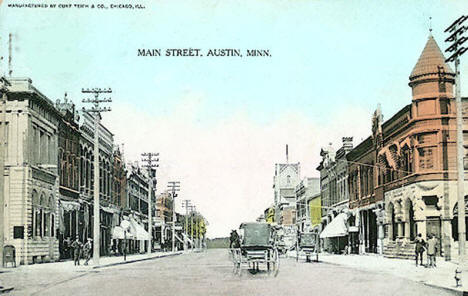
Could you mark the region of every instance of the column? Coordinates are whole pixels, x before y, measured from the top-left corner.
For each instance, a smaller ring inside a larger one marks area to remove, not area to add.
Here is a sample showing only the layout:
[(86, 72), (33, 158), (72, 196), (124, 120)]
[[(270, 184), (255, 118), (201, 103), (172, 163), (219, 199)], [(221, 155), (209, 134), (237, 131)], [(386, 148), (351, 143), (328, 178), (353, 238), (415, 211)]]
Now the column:
[(410, 224), (409, 217), (406, 222), (404, 224), (404, 235), (405, 239), (410, 240)]
[(378, 252), (381, 256), (383, 253), (383, 249), (384, 231), (384, 225), (381, 223), (379, 223), (378, 226)]
[(403, 222), (399, 222), (397, 225), (399, 226), (397, 226), (398, 228), (398, 238), (402, 238), (403, 234)]

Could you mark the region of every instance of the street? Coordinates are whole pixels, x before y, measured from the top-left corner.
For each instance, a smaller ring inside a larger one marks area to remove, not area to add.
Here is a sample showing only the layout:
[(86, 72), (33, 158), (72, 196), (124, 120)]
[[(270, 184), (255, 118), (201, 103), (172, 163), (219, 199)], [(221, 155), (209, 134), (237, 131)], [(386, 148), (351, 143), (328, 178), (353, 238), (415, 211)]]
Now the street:
[(44, 272), (45, 268), (51, 270), (54, 263), (42, 265), (41, 269), (33, 265), (28, 272), (11, 271), (0, 275), (1, 284), (6, 280), (16, 288), (9, 295), (195, 295), (314, 295), (454, 295), (449, 292), (380, 272), (368, 272), (326, 263), (307, 263), (288, 258), (281, 258), (280, 271), (276, 278), (263, 273), (252, 274), (245, 269), (240, 277), (232, 273), (232, 266), (226, 249), (214, 249), (199, 253), (193, 253), (97, 269), (74, 268), (69, 261), (70, 267), (62, 272)]

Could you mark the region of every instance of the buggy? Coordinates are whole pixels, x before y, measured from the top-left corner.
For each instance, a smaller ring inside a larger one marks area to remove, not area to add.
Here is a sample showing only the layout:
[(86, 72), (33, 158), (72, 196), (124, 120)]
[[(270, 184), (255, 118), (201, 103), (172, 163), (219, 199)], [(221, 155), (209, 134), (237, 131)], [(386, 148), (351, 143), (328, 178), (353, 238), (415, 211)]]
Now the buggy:
[(230, 252), (234, 267), (233, 271), (240, 276), (243, 268), (248, 268), (251, 273), (258, 273), (262, 267), (268, 274), (276, 276), (279, 270), (279, 259), (278, 250), (276, 245), (275, 232), (273, 228), (267, 223), (251, 222), (253, 223), (242, 223), (239, 228), (238, 244), (234, 243), (231, 245)]
[(296, 252), (297, 250), (296, 261), (298, 261), (300, 255), (304, 255), (305, 256), (306, 262), (310, 262), (311, 257), (315, 252), (316, 254), (317, 240), (317, 233), (308, 232), (306, 233), (298, 233), (298, 238)]

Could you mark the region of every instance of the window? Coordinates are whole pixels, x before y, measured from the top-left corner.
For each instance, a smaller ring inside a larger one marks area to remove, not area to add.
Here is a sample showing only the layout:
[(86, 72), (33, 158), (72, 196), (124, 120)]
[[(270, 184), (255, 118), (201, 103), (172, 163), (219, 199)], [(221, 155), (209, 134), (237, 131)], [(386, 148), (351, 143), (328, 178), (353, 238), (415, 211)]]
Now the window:
[[(0, 139), (4, 139), (5, 148), (4, 155), (5, 159), (9, 158), (8, 157), (8, 144), (9, 130), (8, 121), (4, 126), (0, 121)], [(5, 135), (3, 138), (3, 134), (5, 133)]]
[(450, 112), (450, 101), (449, 103), (448, 99), (441, 99), (440, 102), (440, 108), (441, 114), (449, 114)]
[(39, 163), (43, 164), (46, 163), (46, 157), (47, 153), (46, 144), (46, 140), (45, 135), (43, 131), (40, 131), (39, 142), (40, 146), (39, 151), (40, 149), (40, 158)]
[(433, 155), (433, 148), (431, 147), (427, 147), (429, 148), (420, 148), (418, 149), (419, 155), (419, 166), (421, 170), (425, 170), (432, 169), (434, 168)]
[(48, 237), (52, 237), (55, 235), (54, 226), (55, 219), (54, 215), (55, 207), (55, 200), (53, 195), (51, 195), (47, 198), (43, 193), (38, 199), (38, 193), (34, 190), (32, 195), (33, 209), (33, 216), (32, 227), (33, 231), (32, 235), (36, 238)]
[(54, 163), (53, 158), (53, 150), (52, 139), (50, 135), (47, 135), (47, 143), (48, 151), (47, 162), (48, 164), (52, 164)]

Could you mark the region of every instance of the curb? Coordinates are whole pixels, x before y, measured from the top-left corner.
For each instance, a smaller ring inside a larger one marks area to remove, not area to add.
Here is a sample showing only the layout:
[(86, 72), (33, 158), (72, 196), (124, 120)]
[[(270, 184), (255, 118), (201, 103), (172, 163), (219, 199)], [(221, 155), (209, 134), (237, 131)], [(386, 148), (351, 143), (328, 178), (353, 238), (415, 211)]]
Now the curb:
[(171, 253), (158, 256), (143, 258), (136, 259), (124, 261), (116, 262), (103, 265), (95, 266), (92, 267), (92, 269), (97, 269), (102, 268), (115, 266), (120, 265), (127, 264), (144, 261), (156, 259), (161, 258), (174, 256), (183, 254), (183, 252), (174, 252), (176, 253)]
[(468, 295), (468, 291), (465, 291), (459, 290), (453, 287), (446, 287), (433, 284), (432, 284), (425, 282), (421, 281), (419, 282), (425, 285), (433, 288), (437, 288), (441, 290), (448, 291), (454, 293), (456, 294), (454, 295), (459, 295), (463, 296)]
[[(468, 296), (468, 291), (459, 290), (454, 287), (447, 287), (429, 283), (422, 281), (414, 280), (406, 278), (406, 279), (411, 281), (420, 283), (430, 287), (435, 288), (453, 293), (455, 293), (455, 295)], [(333, 262), (319, 261), (319, 262), (331, 265), (343, 267), (354, 268), (358, 270), (365, 271), (367, 270), (354, 267), (352, 267), (337, 263)], [(379, 272), (386, 273), (385, 271), (381, 271)]]
[(7, 293), (13, 290), (15, 288), (11, 287), (7, 287), (9, 288), (1, 287), (0, 285), (0, 294)]

